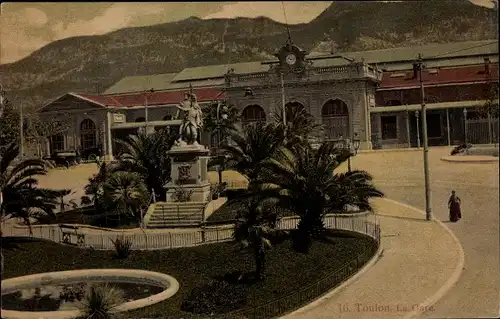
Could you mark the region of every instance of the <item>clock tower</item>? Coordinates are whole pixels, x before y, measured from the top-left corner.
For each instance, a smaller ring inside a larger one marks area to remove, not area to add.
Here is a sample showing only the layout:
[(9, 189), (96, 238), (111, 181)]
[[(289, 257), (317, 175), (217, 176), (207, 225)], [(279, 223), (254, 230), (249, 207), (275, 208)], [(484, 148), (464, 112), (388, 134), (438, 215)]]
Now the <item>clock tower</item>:
[(304, 72), (306, 64), (305, 56), (307, 55), (307, 52), (294, 45), (290, 37), (289, 37), (285, 45), (274, 55), (279, 59), (280, 67), (280, 71), (289, 72), (300, 73)]

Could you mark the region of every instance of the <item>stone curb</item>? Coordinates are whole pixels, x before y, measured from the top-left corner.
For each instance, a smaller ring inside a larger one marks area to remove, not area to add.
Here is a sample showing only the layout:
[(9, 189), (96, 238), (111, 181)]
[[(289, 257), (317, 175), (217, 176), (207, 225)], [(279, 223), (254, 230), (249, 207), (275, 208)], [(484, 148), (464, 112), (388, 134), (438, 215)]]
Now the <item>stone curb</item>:
[(446, 156), (441, 158), (441, 161), (456, 163), (492, 163), (499, 162), (499, 158), (491, 156), (491, 158), (488, 156), (476, 156), (470, 155), (472, 156)]
[[(457, 265), (454, 270), (452, 274), (442, 287), (433, 295), (420, 304), (420, 306), (427, 308), (431, 307), (439, 301), (458, 281), (463, 269), (465, 261), (464, 251), (460, 242), (453, 232), (440, 221), (433, 217), (432, 220), (440, 225), (452, 238), (458, 246), (459, 260)], [(425, 212), (413, 206), (398, 202), (394, 200), (386, 198), (382, 199), (405, 207), (409, 209), (415, 210), (425, 216)], [(415, 318), (423, 314), (417, 310), (406, 314), (403, 319)]]
[[(359, 149), (358, 154), (365, 153), (373, 153), (392, 152), (404, 152), (419, 151), (423, 151), (423, 147), (417, 148), (418, 147), (407, 148), (409, 147), (405, 147), (403, 148), (394, 148), (380, 149), (364, 150), (360, 150)], [(431, 146), (433, 147), (429, 147), (429, 149), (450, 149), (454, 147), (452, 146)]]
[(322, 296), (310, 303), (296, 310), (285, 315), (279, 318), (287, 318), (288, 316), (300, 314), (309, 310), (317, 307), (338, 293), (345, 289), (348, 285), (352, 284), (356, 281), (375, 265), (379, 259), (383, 256), (383, 246), (381, 241), (377, 251), (371, 258), (361, 269), (348, 279), (339, 286), (328, 292)]
[[(165, 274), (146, 270), (134, 269), (81, 269), (75, 270), (41, 273), (11, 278), (2, 281), (2, 293), (8, 293), (19, 288), (24, 289), (39, 285), (63, 284), (68, 282), (91, 281), (96, 281), (100, 279), (106, 279), (110, 282), (122, 282), (142, 284), (148, 284), (164, 286), (164, 290), (157, 294), (151, 295), (147, 297), (126, 302), (114, 307), (112, 313), (118, 313), (143, 308), (163, 301), (171, 297), (177, 293), (180, 287), (178, 281), (172, 276)], [(62, 319), (75, 318), (81, 315), (81, 310), (65, 310), (37, 312), (10, 310), (1, 309), (5, 318), (16, 319)]]
[(385, 149), (367, 150), (359, 150), (358, 153), (359, 154), (381, 153), (388, 152), (408, 152), (421, 151), (424, 149), (422, 148), (397, 148), (393, 149)]

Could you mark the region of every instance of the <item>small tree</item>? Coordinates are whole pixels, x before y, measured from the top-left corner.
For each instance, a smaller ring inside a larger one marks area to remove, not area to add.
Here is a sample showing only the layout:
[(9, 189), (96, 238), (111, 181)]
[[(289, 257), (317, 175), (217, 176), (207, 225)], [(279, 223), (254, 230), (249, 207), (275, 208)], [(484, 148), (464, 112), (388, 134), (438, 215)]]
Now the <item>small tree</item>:
[(26, 117), (26, 129), (25, 136), (28, 143), (37, 145), (38, 154), (41, 154), (39, 146), (44, 144), (45, 141), (55, 135), (67, 132), (71, 123), (69, 115), (70, 114), (60, 113), (56, 116), (48, 116), (38, 112), (34, 112)]
[(19, 114), (13, 107), (11, 103), (7, 97), (5, 91), (1, 90), (0, 93), (0, 97), (1, 101), (0, 106), (0, 156), (7, 145), (13, 143), (17, 143), (19, 140), (19, 123), (20, 119)]
[(486, 103), (482, 105), (478, 108), (478, 113), (482, 116), (487, 118), (488, 114), (492, 117), (499, 117), (499, 87), (498, 82), (490, 82), (486, 90)]
[(237, 218), (234, 229), (233, 237), (241, 244), (242, 248), (251, 250), (254, 257), (256, 268), (256, 279), (261, 280), (265, 278), (265, 254), (267, 250), (271, 248), (271, 242), (269, 237), (276, 227), (277, 218), (276, 211), (271, 205), (267, 205), (257, 193), (253, 193), (248, 197), (240, 200), (242, 205), (237, 213)]

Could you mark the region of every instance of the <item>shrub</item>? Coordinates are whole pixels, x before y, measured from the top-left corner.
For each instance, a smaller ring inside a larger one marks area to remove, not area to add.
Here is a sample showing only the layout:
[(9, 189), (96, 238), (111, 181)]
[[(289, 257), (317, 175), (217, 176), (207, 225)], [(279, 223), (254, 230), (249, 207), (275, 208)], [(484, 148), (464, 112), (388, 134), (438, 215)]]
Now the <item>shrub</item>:
[(245, 306), (247, 302), (247, 298), (248, 290), (242, 285), (233, 285), (224, 280), (213, 280), (203, 286), (194, 288), (190, 293), (190, 295), (182, 302), (181, 309), (184, 311), (199, 314), (217, 314), (230, 312), (241, 308)]
[(122, 237), (118, 237), (114, 240), (110, 240), (112, 241), (115, 248), (115, 250), (117, 258), (121, 259), (125, 259), (126, 258), (130, 255), (132, 251), (131, 246), (132, 248), (132, 243), (129, 239), (125, 239), (122, 235)]

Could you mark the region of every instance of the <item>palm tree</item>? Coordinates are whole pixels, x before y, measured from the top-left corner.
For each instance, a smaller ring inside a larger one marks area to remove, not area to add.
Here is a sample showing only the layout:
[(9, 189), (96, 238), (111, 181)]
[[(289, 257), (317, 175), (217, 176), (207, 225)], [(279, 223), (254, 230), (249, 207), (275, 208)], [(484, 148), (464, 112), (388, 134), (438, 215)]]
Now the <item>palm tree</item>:
[(271, 248), (271, 243), (269, 237), (276, 227), (277, 218), (276, 211), (257, 194), (247, 194), (251, 195), (241, 200), (242, 204), (237, 212), (237, 218), (234, 229), (233, 236), (235, 240), (241, 244), (244, 249), (249, 249), (253, 252), (256, 268), (256, 278), (260, 280), (264, 279), (265, 265), (265, 251)]
[(276, 134), (276, 128), (274, 123), (260, 123), (253, 123), (247, 126), (244, 131), (240, 130), (230, 134), (230, 137), (234, 143), (233, 145), (225, 144), (221, 150), (224, 156), (227, 167), (235, 170), (244, 176), (250, 181), (256, 178), (259, 172), (261, 162), (271, 156), (279, 146), (281, 142), (279, 138)]
[(136, 172), (142, 177), (146, 184), (148, 191), (153, 190), (159, 200), (166, 200), (166, 193), (163, 186), (171, 179), (171, 173), (170, 158), (167, 153), (173, 145), (175, 141), (175, 135), (167, 133), (167, 130), (161, 130), (149, 135), (142, 133), (135, 135), (131, 135), (124, 140), (117, 140), (123, 149), (120, 155), (117, 170), (122, 171)]
[(342, 210), (346, 204), (355, 205), (361, 209), (372, 210), (368, 199), (374, 197), (382, 197), (383, 193), (376, 189), (371, 182), (372, 178), (367, 172), (359, 171), (336, 175), (335, 170), (349, 155), (344, 150), (335, 148), (332, 143), (324, 143), (315, 151), (310, 145), (299, 149), (292, 150), (282, 147), (269, 159), (263, 163), (261, 173), (256, 183), (260, 184), (261, 189), (268, 192), (267, 196), (275, 198), (280, 206), (297, 214), (300, 219), (294, 238), (294, 249), (303, 252), (307, 252), (313, 240), (323, 238), (325, 227), (323, 221), (325, 214)]
[[(222, 136), (229, 136), (230, 132), (231, 133), (237, 130), (235, 125), (239, 120), (239, 112), (233, 105), (227, 104), (222, 104), (220, 108), (219, 107), (219, 103), (212, 103), (203, 108), (203, 130), (211, 134), (215, 132), (220, 132)], [(219, 108), (219, 118), (217, 118), (217, 109)], [(221, 116), (224, 114), (228, 115), (225, 119)]]
[(77, 319), (108, 319), (117, 318), (119, 315), (112, 312), (113, 308), (125, 302), (123, 291), (107, 285), (90, 285), (87, 290), (83, 299), (79, 305), (79, 308), (82, 314)]
[(276, 112), (274, 116), (274, 123), (276, 124), (277, 134), (282, 136), (282, 140), (284, 141), (284, 146), (290, 149), (294, 147), (308, 145), (310, 140), (317, 138), (322, 130), (322, 125), (317, 123), (314, 117), (303, 108), (295, 107), (289, 111), (289, 117), (286, 122), (286, 127), (283, 121), (283, 116), (281, 112)]
[(104, 188), (110, 176), (116, 168), (112, 164), (108, 164), (104, 162), (97, 162), (98, 168), (98, 172), (91, 177), (88, 184), (84, 188), (85, 192), (85, 196), (82, 196), (81, 201), (81, 205), (88, 205), (92, 204), (96, 213), (106, 211), (104, 196)]
[(0, 206), (0, 213), (2, 218), (22, 218), (28, 226), (31, 224), (30, 219), (37, 215), (53, 215), (58, 206), (60, 198), (70, 193), (70, 190), (58, 190), (46, 189), (38, 187), (38, 180), (32, 176), (41, 175), (46, 175), (50, 166), (45, 160), (33, 159), (24, 160), (15, 165), (12, 164), (19, 154), (19, 150), (18, 146), (10, 143), (0, 160), (0, 188), (3, 200)]
[[(30, 159), (14, 164), (14, 160), (19, 156), (19, 148), (16, 144), (12, 143), (4, 150), (0, 159), (0, 216), (2, 220), (10, 218), (21, 218), (28, 226), (32, 235), (31, 224), (31, 218), (35, 219), (48, 216), (54, 217), (54, 211), (57, 209), (60, 198), (70, 193), (70, 190), (58, 190), (46, 189), (38, 187), (38, 181), (34, 176), (47, 174), (50, 165), (45, 161), (37, 159)], [(1, 267), (3, 273), (3, 252), (2, 255), (2, 263)], [(0, 238), (2, 234), (0, 230)]]
[(111, 174), (107, 182), (104, 186), (104, 192), (107, 205), (111, 210), (118, 214), (119, 220), (122, 213), (124, 213), (129, 216), (135, 217), (136, 219), (140, 218), (139, 214), (141, 207), (148, 203), (148, 192), (143, 180), (139, 174), (134, 172), (116, 172)]
[(222, 184), (222, 171), (223, 173), (225, 163), (223, 155), (220, 149), (220, 146), (226, 143), (228, 137), (237, 131), (236, 124), (239, 120), (239, 112), (233, 105), (224, 103), (216, 102), (218, 103), (213, 103), (206, 106), (203, 111), (203, 130), (211, 135), (216, 134), (217, 140), (214, 159), (210, 165), (213, 166), (217, 165), (218, 168), (219, 184)]

